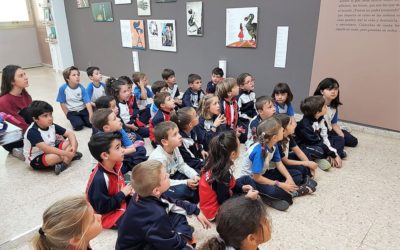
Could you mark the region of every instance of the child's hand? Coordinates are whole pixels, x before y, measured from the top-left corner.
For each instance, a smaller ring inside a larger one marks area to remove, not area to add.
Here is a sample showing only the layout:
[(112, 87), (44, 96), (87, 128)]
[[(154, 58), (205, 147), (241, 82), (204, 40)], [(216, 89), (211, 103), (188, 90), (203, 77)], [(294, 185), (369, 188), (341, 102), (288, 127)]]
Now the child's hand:
[(305, 165), (306, 166), (310, 168), (310, 170), (314, 170), (318, 168), (318, 164), (316, 162), (312, 161), (307, 161)]
[(177, 105), (182, 105), (182, 99), (179, 99), (177, 96), (176, 98), (175, 96), (174, 101)]
[(208, 152), (207, 152), (204, 150), (202, 150), (201, 153), (203, 159), (206, 159), (208, 156)]
[(187, 186), (192, 189), (195, 190), (197, 189), (198, 185), (198, 180), (192, 179), (187, 179)]
[(74, 149), (72, 147), (68, 148), (65, 152), (64, 150), (65, 153), (65, 156), (72, 159), (75, 155)]
[(334, 164), (331, 165), (338, 168), (340, 168), (342, 167), (342, 161), (340, 157), (340, 156), (337, 155), (334, 159), (333, 157), (332, 159), (334, 163)]
[(126, 124), (126, 128), (127, 127), (132, 130), (135, 131), (139, 128), (137, 127), (133, 124)]
[(257, 200), (259, 196), (258, 193), (260, 193), (256, 190), (252, 190), (254, 189), (250, 190), (249, 190), (245, 196), (246, 197), (251, 199), (252, 200)]
[(197, 220), (201, 223), (204, 229), (208, 229), (211, 228), (211, 224), (208, 220), (202, 213), (201, 211), (199, 214), (199, 215), (196, 216)]
[(225, 123), (225, 118), (223, 114), (219, 114), (215, 120), (213, 124), (215, 127), (219, 127), (222, 123)]
[(297, 185), (293, 184), (286, 183), (286, 182), (284, 183), (280, 182), (279, 185), (279, 187), (283, 189), (284, 190), (289, 193), (298, 190), (298, 189)]
[(133, 189), (130, 183), (129, 182), (126, 186), (121, 189), (121, 192), (123, 192), (125, 196), (131, 195), (133, 193)]

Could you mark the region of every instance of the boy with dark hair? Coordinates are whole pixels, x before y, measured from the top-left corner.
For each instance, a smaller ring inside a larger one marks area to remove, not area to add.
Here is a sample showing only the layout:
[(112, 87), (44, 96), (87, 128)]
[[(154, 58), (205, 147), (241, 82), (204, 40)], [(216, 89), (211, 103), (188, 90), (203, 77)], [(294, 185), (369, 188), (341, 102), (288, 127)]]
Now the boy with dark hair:
[[(154, 95), (161, 92), (168, 92), (168, 85), (164, 80), (160, 80), (155, 82), (154, 82), (151, 87), (151, 89)], [(150, 110), (151, 118), (153, 118), (156, 113), (157, 113), (158, 109), (154, 102), (151, 105)]]
[(251, 119), (249, 123), (247, 136), (247, 140), (245, 144), (247, 148), (251, 148), (250, 147), (255, 141), (256, 134), (256, 130), (259, 124), (264, 120), (273, 116), (275, 112), (275, 107), (274, 102), (272, 98), (268, 96), (261, 96), (257, 98), (256, 97), (255, 107), (257, 111), (258, 115)]
[[(35, 170), (47, 169), (53, 166), (56, 176), (66, 169), (72, 160), (79, 160), (83, 155), (77, 151), (78, 144), (74, 133), (58, 125), (53, 123), (53, 118), (52, 114), (53, 110), (52, 106), (46, 102), (42, 101), (33, 101), (28, 108), (28, 111), (31, 115), (34, 121), (28, 128), (24, 136), (24, 152), (25, 160)], [(62, 140), (64, 136), (69, 140)]]
[(327, 128), (325, 125), (324, 116), (328, 110), (324, 99), (322, 96), (311, 96), (306, 98), (301, 102), (300, 107), (301, 110), (304, 115), (301, 121), (299, 121), (295, 131), (296, 136), (295, 137), (296, 142), (309, 159), (315, 160), (322, 170), (327, 170), (332, 166), (341, 167), (341, 159), (334, 148), (330, 144), (327, 135)]
[(80, 73), (78, 68), (72, 66), (67, 68), (63, 72), (63, 77), (66, 82), (60, 86), (58, 93), (57, 99), (64, 113), (70, 122), (74, 130), (78, 131), (83, 129), (84, 126), (91, 128), (90, 119), (93, 111), (90, 99), (84, 87), (80, 83)]
[(180, 94), (176, 80), (175, 72), (171, 69), (164, 69), (162, 72), (162, 78), (168, 85), (168, 91), (171, 95), (171, 96), (174, 100), (174, 101), (177, 106), (181, 106), (182, 104), (182, 99), (178, 98), (180, 97)]
[(102, 78), (102, 75), (100, 71), (99, 67), (93, 66), (90, 67), (88, 67), (86, 71), (89, 78), (92, 82), (89, 83), (86, 89), (86, 91), (91, 101), (92, 106), (95, 108), (95, 102), (99, 97), (107, 95), (105, 93), (105, 83), (101, 82)]
[(183, 99), (183, 107), (192, 107), (196, 109), (197, 110), (199, 106), (200, 101), (204, 96), (204, 92), (201, 88), (202, 81), (200, 76), (197, 74), (190, 74), (188, 77), (188, 81), (189, 87), (185, 92), (182, 99)]
[(124, 158), (124, 149), (121, 145), (121, 136), (117, 133), (100, 133), (92, 135), (88, 144), (89, 149), (92, 155), (98, 162), (98, 163), (92, 172), (89, 178), (86, 190), (87, 199), (92, 206), (95, 212), (102, 215), (102, 224), (103, 228), (118, 228), (122, 217), (124, 214), (132, 194), (133, 190), (130, 184), (126, 185), (125, 184), (122, 168), (122, 162)]
[(128, 135), (122, 127), (122, 123), (121, 121), (110, 108), (103, 108), (95, 111), (93, 115), (92, 120), (93, 125), (98, 131), (95, 132), (95, 134), (103, 132), (108, 133), (119, 133), (121, 137), (122, 142), (122, 146), (125, 148), (124, 153), (124, 165), (130, 170), (136, 165), (143, 161), (147, 160), (146, 151), (143, 141), (136, 140), (134, 144)]
[(240, 139), (241, 142), (247, 142), (248, 129), (251, 118), (252, 120), (257, 114), (255, 107), (256, 95), (254, 91), (255, 83), (254, 78), (251, 74), (247, 73), (241, 73), (237, 78), (237, 82), (240, 88), (239, 93), (237, 97), (238, 108), (239, 112), (238, 126), (242, 127), (245, 130), (243, 134), (241, 134)]
[(214, 94), (216, 91), (216, 85), (223, 81), (223, 79), (224, 73), (222, 69), (218, 67), (217, 67), (212, 70), (212, 72), (211, 81), (207, 84), (206, 93), (209, 94)]
[(145, 73), (140, 72), (136, 72), (132, 74), (133, 84), (134, 82), (135, 86), (133, 89), (133, 93), (136, 99), (139, 110), (140, 119), (142, 122), (147, 124), (150, 119), (151, 114), (150, 113), (150, 107), (153, 102), (153, 99), (154, 95), (152, 91), (148, 85), (148, 79)]
[(172, 180), (171, 183), (172, 185), (166, 193), (167, 196), (177, 199), (187, 200), (196, 203), (198, 202), (198, 195), (197, 188), (199, 179), (198, 173), (192, 168), (185, 163), (180, 153), (179, 148), (182, 144), (182, 139), (177, 126), (174, 122), (166, 121), (158, 124), (155, 128), (155, 137), (158, 144), (156, 149), (149, 155), (149, 160), (156, 160), (161, 162), (165, 167)]
[(186, 215), (195, 215), (197, 219), (207, 230), (211, 225), (196, 205), (185, 201), (173, 199), (162, 193), (167, 191), (170, 186), (170, 180), (165, 168), (161, 162), (153, 160), (149, 160), (140, 164), (132, 171), (131, 182), (135, 192), (124, 217), (118, 230), (118, 236), (116, 244), (116, 249), (182, 249), (194, 249), (191, 245), (194, 241), (192, 236), (193, 232), (186, 219)]
[(155, 104), (159, 109), (152, 119), (150, 120), (149, 127), (150, 135), (149, 137), (154, 148), (155, 146), (156, 148), (156, 139), (154, 135), (154, 127), (158, 124), (164, 121), (169, 121), (170, 119), (170, 112), (174, 111), (175, 106), (174, 101), (169, 92), (161, 92), (161, 93), (157, 93), (154, 99)]

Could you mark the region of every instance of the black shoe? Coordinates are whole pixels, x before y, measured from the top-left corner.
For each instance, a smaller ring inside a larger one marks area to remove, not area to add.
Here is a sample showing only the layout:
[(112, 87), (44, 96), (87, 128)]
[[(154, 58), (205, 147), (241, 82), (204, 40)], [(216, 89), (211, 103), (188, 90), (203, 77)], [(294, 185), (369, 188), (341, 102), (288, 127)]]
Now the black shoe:
[(317, 185), (318, 185), (316, 181), (309, 176), (308, 175), (305, 179), (304, 184), (311, 187), (313, 188), (311, 189), (315, 189)]
[(82, 158), (83, 154), (79, 152), (76, 152), (74, 158), (73, 156), (72, 161), (79, 160)]
[(342, 159), (345, 159), (347, 156), (347, 154), (344, 150), (341, 156)]
[(60, 164), (56, 164), (54, 168), (55, 174), (58, 175), (66, 169), (68, 167), (64, 164), (66, 163), (58, 163)]
[(275, 199), (271, 197), (268, 197), (264, 195), (260, 195), (262, 201), (267, 205), (277, 210), (281, 211), (285, 211), (289, 208), (290, 204), (287, 201), (283, 200)]

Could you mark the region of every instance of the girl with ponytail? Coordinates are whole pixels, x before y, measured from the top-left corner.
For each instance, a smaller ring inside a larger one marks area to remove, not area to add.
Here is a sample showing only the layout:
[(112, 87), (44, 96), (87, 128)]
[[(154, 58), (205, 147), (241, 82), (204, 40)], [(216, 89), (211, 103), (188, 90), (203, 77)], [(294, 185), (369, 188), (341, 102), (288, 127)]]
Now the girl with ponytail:
[(253, 190), (254, 182), (249, 175), (243, 176), (235, 180), (233, 173), (234, 161), (239, 157), (240, 151), (240, 143), (234, 131), (226, 131), (217, 135), (210, 141), (209, 148), (209, 155), (202, 171), (199, 186), (200, 204), (200, 208), (208, 220), (214, 220), (220, 205), (235, 194), (248, 193), (245, 195), (256, 200), (258, 196), (258, 192)]

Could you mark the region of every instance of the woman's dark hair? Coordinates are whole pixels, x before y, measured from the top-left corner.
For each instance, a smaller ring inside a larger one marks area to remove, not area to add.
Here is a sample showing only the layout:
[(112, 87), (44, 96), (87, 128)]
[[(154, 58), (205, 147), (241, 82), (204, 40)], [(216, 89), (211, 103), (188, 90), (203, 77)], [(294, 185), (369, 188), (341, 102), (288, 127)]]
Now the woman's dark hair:
[(106, 88), (105, 90), (107, 95), (114, 97), (115, 100), (118, 101), (118, 97), (120, 89), (122, 85), (127, 85), (127, 83), (123, 81), (117, 79), (113, 77), (111, 77), (106, 80)]
[(199, 248), (203, 250), (225, 250), (228, 245), (236, 249), (240, 249), (243, 241), (250, 234), (258, 233), (258, 230), (263, 230), (262, 219), (267, 217), (266, 207), (265, 206), (260, 199), (254, 200), (247, 198), (244, 196), (238, 196), (240, 197), (232, 198), (223, 203), (220, 208), (216, 217), (216, 229), (220, 237), (214, 237), (210, 239)]
[(337, 89), (338, 90), (338, 94), (336, 98), (335, 99), (331, 101), (330, 106), (334, 108), (336, 108), (340, 105), (342, 105), (342, 103), (340, 101), (340, 97), (339, 84), (337, 80), (333, 78), (324, 78), (319, 84), (314, 93), (314, 96), (318, 95), (322, 95), (322, 91), (326, 89), (331, 90), (333, 89)]
[(210, 170), (211, 172), (210, 184), (215, 181), (222, 183), (229, 182), (231, 174), (231, 166), (235, 163), (230, 159), (231, 153), (236, 151), (238, 147), (237, 139), (236, 135), (234, 131), (225, 131), (212, 138), (209, 144), (209, 155), (204, 167), (202, 171), (204, 173)]
[(179, 108), (176, 112), (172, 112), (171, 115), (171, 121), (175, 122), (180, 130), (185, 130), (192, 120), (192, 117), (190, 113), (191, 111), (195, 111), (195, 109), (191, 107), (185, 107), (180, 109)]
[[(283, 128), (286, 129), (286, 128), (290, 122), (291, 118), (291, 117), (286, 114), (282, 113), (280, 114), (275, 114), (274, 117), (278, 119), (281, 123)], [(289, 140), (291, 139), (290, 136), (282, 138), (282, 141), (279, 142), (284, 152), (286, 149), (286, 147)]]
[[(11, 91), (13, 87), (12, 82), (14, 82), (16, 71), (19, 69), (21, 69), (21, 67), (16, 65), (7, 65), (2, 71), (1, 91), (0, 97), (1, 96), (8, 94)], [(26, 93), (28, 92), (24, 89), (23, 88), (22, 93)]]
[(273, 90), (273, 92), (271, 96), (274, 100), (276, 94), (282, 94), (287, 93), (287, 98), (285, 102), (285, 104), (289, 104), (293, 99), (293, 95), (289, 86), (287, 83), (279, 83), (277, 84), (276, 84)]

